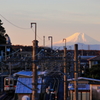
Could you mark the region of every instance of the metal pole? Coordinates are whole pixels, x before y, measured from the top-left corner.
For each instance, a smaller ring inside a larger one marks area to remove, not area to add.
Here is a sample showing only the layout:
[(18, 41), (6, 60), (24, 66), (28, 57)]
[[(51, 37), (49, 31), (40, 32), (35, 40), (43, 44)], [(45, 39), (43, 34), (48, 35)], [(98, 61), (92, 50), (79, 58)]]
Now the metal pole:
[(65, 76), (64, 74), (64, 96), (64, 100), (67, 100), (67, 95), (68, 97), (67, 93), (68, 94), (67, 86), (67, 64), (66, 59), (67, 51), (65, 46), (64, 51), (64, 73), (65, 75), (66, 74)]
[(43, 36), (43, 45), (45, 48), (45, 36)]
[(35, 41), (36, 39), (36, 32), (37, 30), (36, 31), (37, 27), (36, 29), (37, 25), (35, 22)]
[(11, 63), (9, 61), (9, 76), (11, 76)]
[(74, 100), (78, 100), (78, 44), (75, 44), (74, 47), (75, 51), (74, 49), (74, 62), (75, 60), (74, 67), (74, 75), (75, 81), (74, 82), (75, 94)]
[(7, 48), (5, 44), (5, 59), (6, 61), (7, 52)]
[(66, 47), (66, 39), (64, 37), (63, 41), (65, 41), (65, 49)]
[(36, 35), (37, 29), (37, 25), (34, 21), (33, 23), (31, 23), (31, 27), (32, 29), (32, 24), (36, 24), (35, 25), (35, 41), (36, 39), (37, 33)]
[(51, 39), (51, 48), (52, 50), (53, 41), (53, 37), (52, 36), (48, 36), (48, 39), (52, 38)]
[[(32, 81), (33, 88), (34, 90), (32, 92), (32, 100), (36, 100), (37, 98), (37, 68), (36, 63), (33, 63), (32, 66), (32, 70), (33, 74)], [(37, 55), (38, 42), (37, 40), (33, 40), (33, 53), (32, 56), (33, 54), (32, 58), (34, 62), (35, 61), (37, 60), (37, 56), (36, 53)]]

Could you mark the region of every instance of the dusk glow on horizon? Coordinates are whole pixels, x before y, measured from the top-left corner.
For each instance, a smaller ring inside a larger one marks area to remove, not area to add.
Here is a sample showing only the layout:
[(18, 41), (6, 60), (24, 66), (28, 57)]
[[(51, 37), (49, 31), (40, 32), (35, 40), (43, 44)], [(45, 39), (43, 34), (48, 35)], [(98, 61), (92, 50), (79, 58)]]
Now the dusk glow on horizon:
[(35, 36), (35, 26), (33, 25), (32, 29), (31, 26), (31, 22), (36, 22), (37, 24), (37, 40), (39, 41), (39, 45), (42, 46), (43, 44), (43, 36), (45, 36), (45, 45), (50, 45), (50, 40), (48, 40), (48, 36), (52, 36), (53, 38), (53, 42), (57, 42), (58, 41), (63, 40), (63, 38), (66, 38), (77, 32), (82, 33), (84, 33), (98, 41), (100, 41), (99, 39), (100, 33), (100, 11), (99, 13), (100, 5), (100, 0), (56, 0), (22, 0), (18, 1), (14, 0), (1, 0), (0, 2), (1, 6), (0, 13), (0, 18), (2, 21), (2, 22), (7, 34), (10, 36), (12, 44), (17, 45), (17, 44), (22, 45), (32, 45), (32, 41), (34, 40)]

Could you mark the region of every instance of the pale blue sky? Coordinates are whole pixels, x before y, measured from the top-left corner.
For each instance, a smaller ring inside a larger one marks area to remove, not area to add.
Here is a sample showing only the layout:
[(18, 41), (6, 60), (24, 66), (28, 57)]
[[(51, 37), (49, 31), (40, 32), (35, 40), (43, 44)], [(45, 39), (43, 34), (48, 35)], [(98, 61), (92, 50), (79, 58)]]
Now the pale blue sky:
[[(77, 32), (85, 33), (86, 34), (99, 41), (100, 33), (100, 0), (0, 0), (0, 14), (3, 16), (12, 23), (20, 27), (25, 28), (30, 28), (30, 23), (32, 22), (36, 22), (37, 24), (37, 33), (38, 37), (37, 38), (39, 42), (39, 45), (43, 45), (43, 36), (47, 37), (46, 38), (46, 45), (50, 44), (50, 41), (48, 40), (48, 36), (53, 36), (53, 41), (56, 42), (73, 34)], [(13, 44), (32, 45), (32, 40), (34, 40), (34, 31), (33, 33), (32, 29), (26, 30), (28, 29), (21, 29), (16, 27), (12, 25), (3, 18), (0, 15), (0, 18), (4, 24), (2, 25), (4, 26), (6, 30), (8, 35), (10, 36), (12, 43)], [(34, 25), (33, 28), (34, 30)]]

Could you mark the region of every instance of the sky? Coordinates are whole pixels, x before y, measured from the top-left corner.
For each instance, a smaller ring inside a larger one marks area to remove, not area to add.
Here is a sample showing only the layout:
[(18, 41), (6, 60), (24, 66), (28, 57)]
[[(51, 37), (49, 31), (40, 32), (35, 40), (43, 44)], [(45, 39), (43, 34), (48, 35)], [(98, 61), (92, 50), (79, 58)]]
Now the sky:
[(48, 36), (52, 36), (53, 38), (53, 42), (57, 42), (58, 41), (63, 40), (63, 38), (66, 38), (77, 32), (85, 33), (86, 34), (95, 39), (99, 41), (100, 35), (100, 0), (0, 0), (0, 19), (1, 19), (3, 23), (3, 27), (5, 27), (6, 31), (6, 32), (10, 37), (11, 41), (13, 45), (32, 45), (32, 42), (35, 38), (35, 27), (34, 23), (32, 28), (31, 29), (31, 24), (32, 22), (36, 22), (37, 24), (37, 40), (39, 41), (38, 45), (41, 46), (43, 45), (43, 36), (45, 36), (45, 45), (50, 45), (51, 42), (50, 41), (48, 38)]

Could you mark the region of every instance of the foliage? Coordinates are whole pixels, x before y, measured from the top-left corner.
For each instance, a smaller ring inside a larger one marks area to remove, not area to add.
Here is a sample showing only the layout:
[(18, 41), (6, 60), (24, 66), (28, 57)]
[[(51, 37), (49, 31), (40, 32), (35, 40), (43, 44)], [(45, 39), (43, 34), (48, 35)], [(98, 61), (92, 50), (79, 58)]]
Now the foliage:
[(100, 64), (96, 65), (94, 65), (89, 69), (88, 67), (85, 71), (84, 77), (92, 78), (96, 79), (100, 79)]
[(4, 27), (2, 26), (3, 24), (1, 20), (0, 21), (0, 44), (6, 44), (5, 32), (6, 32)]

